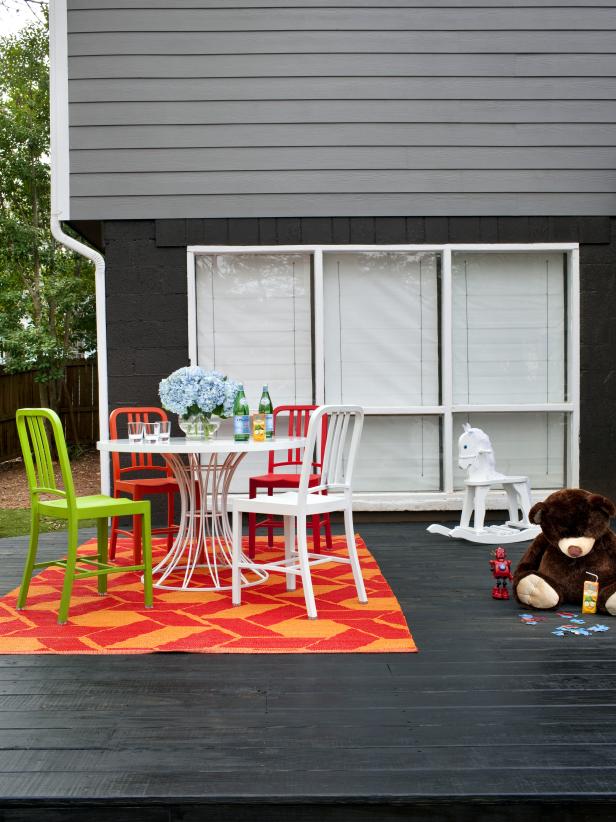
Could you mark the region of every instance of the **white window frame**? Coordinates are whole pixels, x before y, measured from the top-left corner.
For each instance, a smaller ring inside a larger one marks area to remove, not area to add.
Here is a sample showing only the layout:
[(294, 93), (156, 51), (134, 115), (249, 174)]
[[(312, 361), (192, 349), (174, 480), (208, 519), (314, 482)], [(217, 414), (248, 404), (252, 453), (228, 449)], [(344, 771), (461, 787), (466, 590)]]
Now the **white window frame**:
[[(235, 246), (221, 245), (187, 247), (188, 294), (188, 338), (190, 363), (197, 366), (196, 268), (195, 259), (198, 255), (246, 254), (279, 254), (300, 253), (312, 256), (314, 277), (314, 338), (315, 398), (318, 405), (324, 402), (324, 365), (323, 253), (398, 252), (426, 252), (441, 255), (441, 344), (440, 351), (442, 379), (440, 405), (420, 406), (365, 407), (366, 415), (439, 416), (443, 425), (443, 490), (434, 492), (378, 493), (356, 494), (354, 508), (369, 510), (455, 510), (461, 507), (462, 493), (454, 490), (453, 451), (455, 413), (485, 413), (564, 412), (569, 415), (566, 479), (568, 486), (577, 487), (579, 482), (580, 370), (580, 332), (579, 243), (537, 243), (533, 244), (407, 244), (299, 245)], [(559, 403), (479, 405), (453, 403), (452, 255), (457, 252), (503, 253), (508, 252), (560, 252), (567, 255), (567, 299), (568, 303), (567, 370), (568, 401)], [(504, 494), (496, 491), (488, 499), (488, 507), (502, 509)], [(533, 498), (543, 499), (551, 491), (541, 490)]]

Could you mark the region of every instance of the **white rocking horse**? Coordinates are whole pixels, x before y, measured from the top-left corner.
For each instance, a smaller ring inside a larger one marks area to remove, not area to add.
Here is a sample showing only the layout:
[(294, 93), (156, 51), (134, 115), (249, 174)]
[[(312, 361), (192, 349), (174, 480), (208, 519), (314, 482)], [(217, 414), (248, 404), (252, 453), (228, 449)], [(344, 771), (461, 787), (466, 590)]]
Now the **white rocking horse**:
[[(458, 466), (467, 472), (465, 497), (459, 526), (450, 529), (436, 523), (428, 527), (429, 532), (486, 544), (518, 542), (533, 539), (540, 531), (539, 526), (532, 524), (529, 519), (529, 514), (532, 503), (529, 477), (523, 476), (506, 476), (496, 470), (495, 455), (488, 435), (481, 429), (471, 427), (467, 422), (463, 426), (464, 432), (458, 440)], [(502, 486), (506, 492), (510, 519), (504, 525), (484, 527), (486, 498), (492, 485)], [(472, 529), (469, 524), (474, 511), (474, 521)]]

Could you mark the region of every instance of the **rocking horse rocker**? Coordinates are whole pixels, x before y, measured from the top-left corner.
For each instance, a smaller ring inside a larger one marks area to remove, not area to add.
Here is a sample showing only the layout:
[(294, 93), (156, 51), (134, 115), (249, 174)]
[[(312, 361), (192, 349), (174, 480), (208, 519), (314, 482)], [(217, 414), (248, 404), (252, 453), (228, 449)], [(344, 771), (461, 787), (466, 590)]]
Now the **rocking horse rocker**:
[[(510, 543), (534, 539), (540, 531), (540, 527), (530, 522), (529, 514), (532, 503), (529, 478), (525, 476), (506, 476), (496, 471), (494, 452), (488, 435), (481, 429), (472, 427), (467, 422), (463, 426), (464, 432), (458, 440), (459, 455), (458, 466), (467, 472), (465, 497), (459, 526), (449, 529), (439, 524), (433, 524), (428, 527), (428, 531), (484, 544), (501, 543)], [(484, 526), (486, 499), (491, 486), (502, 486), (506, 492), (510, 519), (503, 525)], [(474, 520), (472, 529), (469, 524), (474, 511)]]

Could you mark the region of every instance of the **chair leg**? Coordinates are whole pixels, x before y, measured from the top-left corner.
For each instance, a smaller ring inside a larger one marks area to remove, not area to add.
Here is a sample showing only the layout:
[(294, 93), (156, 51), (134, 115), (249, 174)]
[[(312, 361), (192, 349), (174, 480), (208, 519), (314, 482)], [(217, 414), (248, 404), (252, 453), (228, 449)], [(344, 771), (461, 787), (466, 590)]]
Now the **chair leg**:
[(170, 492), (168, 495), (168, 503), (167, 524), (168, 528), (167, 543), (167, 551), (171, 550), (174, 539), (174, 533), (173, 529), (175, 516), (175, 499), (174, 492)]
[[(140, 564), (141, 562), (142, 526), (142, 521), (141, 516), (134, 515), (133, 520), (133, 556), (134, 564)], [(133, 501), (141, 501), (141, 496), (136, 491), (133, 497)]]
[(118, 533), (118, 528), (119, 518), (116, 516), (111, 518), (111, 530), (109, 548), (109, 559), (115, 559), (116, 553)]
[(64, 624), (67, 622), (71, 596), (74, 579), (76, 564), (78, 541), (78, 533), (77, 522), (68, 522), (68, 548), (63, 586), (58, 617), (58, 624)]
[[(288, 561), (294, 558), (295, 534), (295, 516), (284, 516), (283, 519), (285, 546), (285, 559)], [(287, 591), (292, 591), (296, 590), (296, 573), (286, 573), (286, 585)]]
[(365, 589), (364, 581), (358, 556), (355, 538), (352, 511), (349, 506), (344, 512), (345, 532), (348, 552), (359, 602), (364, 604), (368, 601)]
[(308, 557), (306, 518), (305, 516), (297, 516), (297, 531), (298, 555), (306, 605), (308, 618), (313, 619), (317, 619), (317, 613), (314, 596)]
[[(249, 548), (248, 551), (249, 558), (254, 559), (256, 552), (256, 539), (257, 517), (256, 513), (248, 513)], [(249, 498), (254, 498), (256, 495), (257, 489), (251, 480), (249, 483)]]
[(323, 517), (323, 521), (324, 525), (326, 541), (326, 547), (328, 551), (333, 551), (333, 545), (331, 527), (331, 520), (329, 514), (325, 514)]
[(312, 520), (312, 527), (313, 545), (313, 549), (315, 553), (321, 553), (320, 538), (320, 532), (321, 520), (319, 515), (315, 515), (311, 518)]
[(249, 513), (248, 516), (249, 538), (249, 549), (248, 553), (250, 558), (254, 559), (256, 552), (256, 531), (257, 519), (255, 513)]
[(235, 607), (241, 605), (241, 577), (240, 570), (241, 548), (242, 535), (241, 531), (242, 521), (242, 512), (234, 509), (232, 521), (232, 603)]
[[(272, 525), (268, 525), (267, 530), (267, 542), (268, 548), (273, 548), (273, 538), (274, 530)], [(273, 488), (269, 486), (268, 491), (268, 496), (273, 496)], [(271, 516), (267, 518), (271, 520)]]
[(40, 527), (40, 522), (38, 512), (33, 509), (31, 515), (31, 524), (29, 546), (27, 557), (23, 572), (21, 585), (17, 601), (17, 610), (25, 608), (28, 593), (38, 548), (38, 539)]
[[(106, 517), (97, 519), (97, 536), (98, 558), (99, 563), (103, 564), (107, 564), (108, 560), (108, 522)], [(107, 591), (108, 574), (100, 574), (98, 577), (98, 585), (97, 587), (99, 595), (104, 595)]]
[(142, 535), (143, 545), (142, 549), (144, 573), (144, 600), (146, 608), (153, 608), (152, 556), (151, 521), (151, 512), (149, 504), (141, 521), (141, 517), (136, 517), (142, 526)]

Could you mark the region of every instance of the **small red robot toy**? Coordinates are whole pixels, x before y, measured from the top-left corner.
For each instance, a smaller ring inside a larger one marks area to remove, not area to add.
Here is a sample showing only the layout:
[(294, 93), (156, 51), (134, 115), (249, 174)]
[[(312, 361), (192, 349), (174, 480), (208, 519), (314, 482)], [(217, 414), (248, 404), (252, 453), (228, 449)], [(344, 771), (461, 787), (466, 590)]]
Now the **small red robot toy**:
[(494, 558), (489, 561), (492, 574), (496, 582), (492, 590), (492, 598), (509, 600), (509, 593), (507, 587), (507, 580), (512, 581), (513, 577), (511, 571), (511, 560), (507, 559), (506, 550), (502, 547), (497, 547), (493, 555)]

